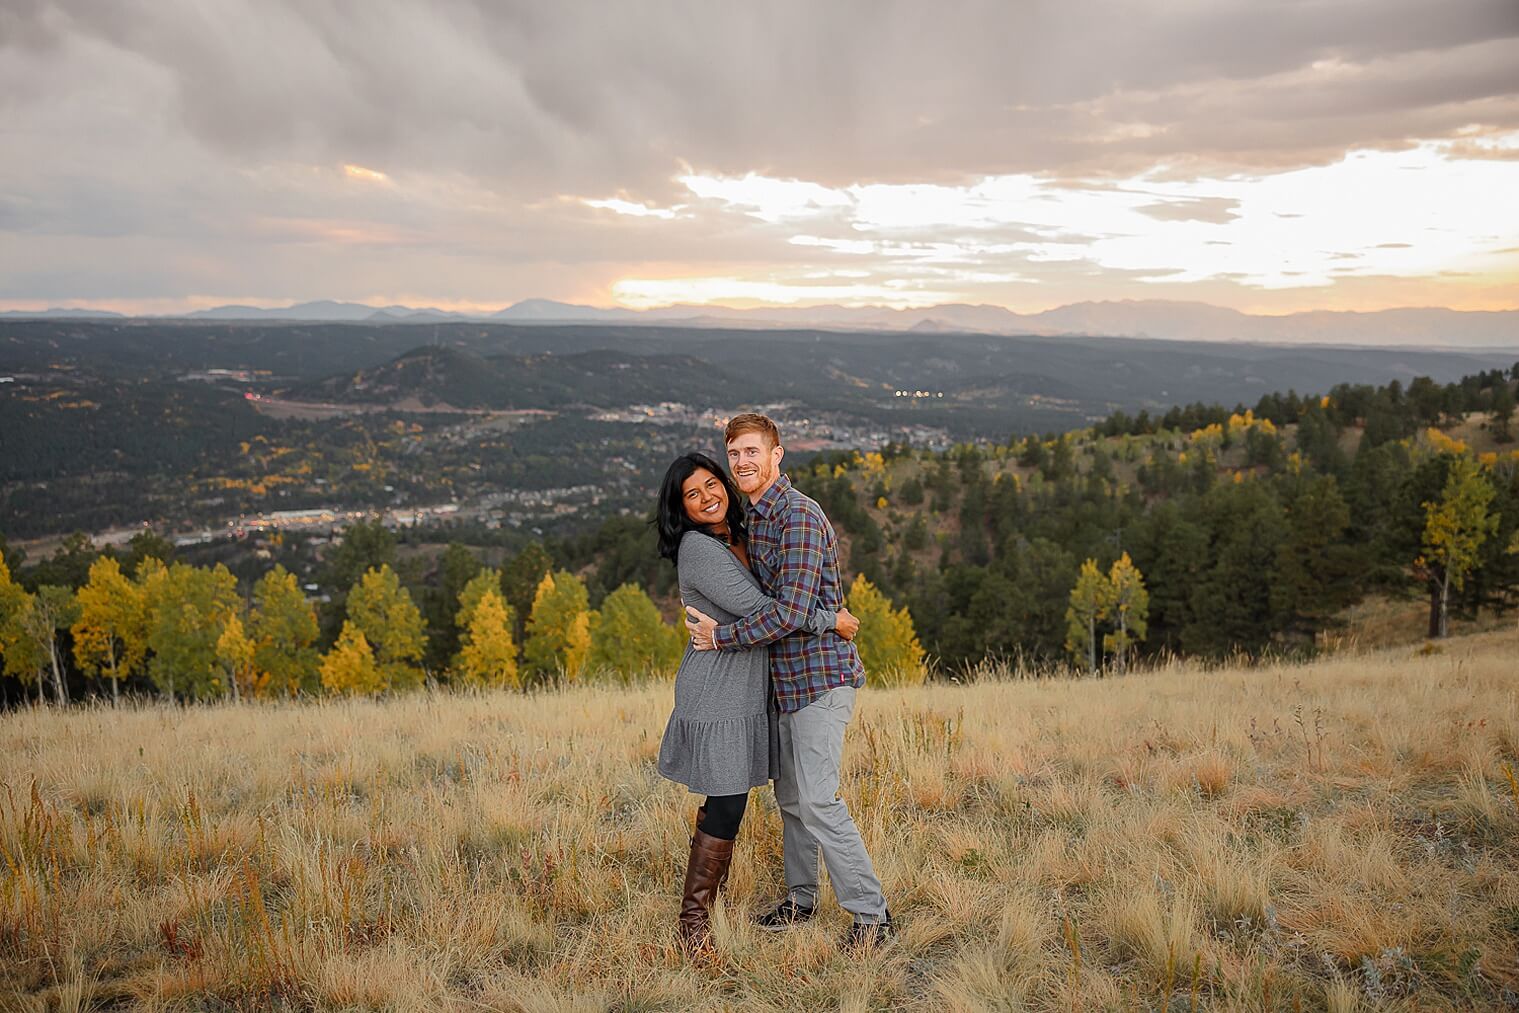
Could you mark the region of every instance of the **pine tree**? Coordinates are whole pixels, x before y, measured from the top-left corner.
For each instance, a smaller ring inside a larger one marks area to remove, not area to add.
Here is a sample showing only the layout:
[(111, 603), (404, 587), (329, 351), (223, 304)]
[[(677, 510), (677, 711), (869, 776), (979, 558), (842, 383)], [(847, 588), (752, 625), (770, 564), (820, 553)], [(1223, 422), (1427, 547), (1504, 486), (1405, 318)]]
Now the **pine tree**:
[(1284, 485), (1286, 530), (1269, 577), (1271, 607), (1275, 615), (1274, 625), (1281, 632), (1312, 636), (1355, 598), (1355, 576), (1364, 569), (1352, 548), (1344, 543), (1343, 535), (1350, 522), (1350, 512), (1333, 475), (1313, 476), (1295, 476)]
[(1149, 597), (1142, 574), (1125, 551), (1111, 568), (1108, 577), (1110, 588), (1110, 612), (1116, 628), (1104, 636), (1104, 649), (1114, 655), (1118, 675), (1126, 673), (1130, 653), (1135, 645), (1145, 640), (1148, 630)]
[(1076, 582), (1070, 593), (1066, 617), (1067, 629), (1066, 648), (1074, 657), (1084, 661), (1089, 675), (1097, 672), (1099, 640), (1097, 631), (1098, 623), (1107, 618), (1112, 604), (1112, 585), (1099, 569), (1094, 559), (1089, 558), (1083, 563)]
[(552, 559), (540, 543), (532, 542), (508, 562), (502, 569), (501, 584), (507, 604), (512, 607), (514, 619), (513, 637), (520, 643), (524, 640), (526, 623), (531, 614), (537, 590), (544, 576), (552, 571)]
[(461, 543), (451, 542), (438, 562), (435, 584), (426, 588), (423, 594), (423, 610), (428, 632), (426, 659), (429, 668), (437, 670), (443, 669), (458, 652), (459, 638), (466, 625), (458, 615), (461, 592), (484, 568), (471, 551)]
[(578, 680), (588, 656), (590, 644), (587, 589), (580, 579), (566, 570), (544, 575), (538, 586), (527, 625), (524, 658), (530, 672), (539, 677), (562, 676), (570, 681)]
[(1465, 454), (1452, 457), (1440, 500), (1423, 503), (1426, 519), (1422, 542), (1423, 552), (1420, 562), (1429, 573), (1431, 592), (1430, 636), (1445, 637), (1449, 635), (1449, 601), (1451, 587), (1461, 588), (1467, 575), (1477, 563), (1482, 544), (1498, 527), (1498, 518), (1487, 511), (1495, 493), (1475, 460)]
[(143, 664), (146, 651), (146, 615), (143, 589), (122, 573), (119, 563), (111, 556), (101, 556), (91, 565), (88, 582), (78, 591), (79, 617), (72, 628), (74, 656), (82, 671), (91, 676), (107, 678), (110, 683), (113, 702), (119, 702), (119, 685)]
[(641, 588), (632, 584), (624, 584), (609, 594), (598, 611), (590, 614), (591, 645), (588, 660), (588, 670), (595, 673), (608, 672), (623, 680), (646, 674), (672, 674), (684, 649), (685, 637), (662, 619), (655, 604)]
[(255, 648), (254, 643), (246, 634), (242, 618), (233, 611), (227, 618), (215, 647), (217, 662), (234, 701), (241, 700), (243, 688), (253, 689)]
[(388, 564), (367, 571), (348, 595), (347, 604), (348, 621), (354, 624), (372, 646), (386, 689), (410, 688), (422, 684), (423, 672), (414, 664), (422, 658), (424, 647), (424, 626), (420, 612)]
[(1496, 442), (1501, 444), (1513, 442), (1512, 422), (1515, 412), (1515, 397), (1507, 381), (1499, 378), (1494, 387), (1492, 398), (1490, 428)]
[(321, 684), (331, 693), (354, 695), (376, 695), (385, 688), (385, 681), (368, 640), (360, 629), (351, 621), (345, 621), (338, 639), (331, 650), (322, 659), (320, 670)]
[(461, 639), (461, 648), (454, 666), (464, 685), (498, 688), (520, 688), (520, 680), (517, 662), (517, 649), (511, 633), (510, 610), (498, 589), (491, 588), (485, 590), (467, 613), (461, 609), (460, 615), (465, 624)]
[(897, 608), (861, 573), (850, 587), (847, 599), (849, 610), (859, 619), (860, 627), (854, 642), (868, 676), (874, 683), (882, 685), (918, 685), (925, 679), (924, 652), (916, 634), (912, 617), (906, 607)]
[(292, 695), (316, 688), (320, 657), (314, 645), (319, 632), (316, 614), (299, 587), (295, 576), (277, 565), (255, 584), (253, 595), (254, 606), (248, 622), (248, 634), (254, 645), (254, 693), (259, 696), (273, 694)]

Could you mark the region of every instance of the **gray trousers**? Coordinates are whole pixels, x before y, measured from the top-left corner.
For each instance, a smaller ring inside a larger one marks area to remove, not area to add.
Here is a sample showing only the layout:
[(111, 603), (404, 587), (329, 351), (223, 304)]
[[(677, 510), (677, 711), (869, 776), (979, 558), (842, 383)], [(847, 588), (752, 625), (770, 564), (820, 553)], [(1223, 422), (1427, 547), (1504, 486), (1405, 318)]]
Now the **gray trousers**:
[(801, 906), (817, 906), (819, 870), (818, 856), (820, 848), (837, 900), (859, 923), (884, 921), (887, 903), (858, 829), (843, 800), (838, 796), (845, 729), (852, 715), (856, 689), (838, 686), (797, 712), (779, 714), (780, 763), (774, 793), (782, 815), (785, 876), (789, 895)]

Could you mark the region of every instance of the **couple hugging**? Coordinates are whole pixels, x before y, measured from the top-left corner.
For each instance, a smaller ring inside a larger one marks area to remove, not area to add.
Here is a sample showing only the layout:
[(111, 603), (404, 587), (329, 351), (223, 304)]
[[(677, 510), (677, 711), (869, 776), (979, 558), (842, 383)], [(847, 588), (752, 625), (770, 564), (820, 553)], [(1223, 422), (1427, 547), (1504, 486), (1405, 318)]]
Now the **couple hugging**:
[(761, 928), (777, 932), (812, 918), (818, 902), (819, 850), (840, 905), (854, 916), (845, 946), (882, 944), (893, 935), (889, 910), (861, 835), (838, 792), (844, 736), (865, 673), (852, 639), (859, 624), (844, 608), (835, 532), (817, 503), (794, 489), (779, 469), (784, 454), (776, 424), (761, 414), (741, 414), (729, 421), (724, 434), (732, 481), (718, 464), (699, 452), (681, 456), (669, 467), (662, 484), (656, 516), (660, 554), (674, 563), (691, 639), (675, 678), (673, 708), (657, 761), (660, 774), (707, 798), (696, 813), (677, 931), (689, 954), (711, 949), (710, 910), (728, 873), (749, 790), (772, 779), (783, 826), (786, 897), (756, 920)]

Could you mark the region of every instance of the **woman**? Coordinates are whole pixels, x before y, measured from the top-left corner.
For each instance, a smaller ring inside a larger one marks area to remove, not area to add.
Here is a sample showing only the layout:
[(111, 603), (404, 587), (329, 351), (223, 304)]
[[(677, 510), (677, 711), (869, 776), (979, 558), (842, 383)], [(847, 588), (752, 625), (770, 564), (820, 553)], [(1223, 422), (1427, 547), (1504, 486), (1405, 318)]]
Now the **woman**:
[[(676, 675), (674, 708), (663, 737), (658, 764), (659, 774), (707, 797), (698, 812), (688, 860), (678, 930), (683, 945), (691, 952), (710, 947), (709, 909), (725, 879), (750, 788), (765, 784), (777, 771), (778, 745), (769, 706), (768, 648), (702, 653), (688, 647)], [(689, 453), (673, 461), (663, 479), (657, 509), (659, 552), (676, 565), (682, 602), (728, 624), (769, 604), (750, 570), (745, 543), (745, 513), (739, 495), (720, 466), (702, 453)], [(816, 610), (804, 635), (841, 635), (851, 640), (859, 624), (847, 611)]]

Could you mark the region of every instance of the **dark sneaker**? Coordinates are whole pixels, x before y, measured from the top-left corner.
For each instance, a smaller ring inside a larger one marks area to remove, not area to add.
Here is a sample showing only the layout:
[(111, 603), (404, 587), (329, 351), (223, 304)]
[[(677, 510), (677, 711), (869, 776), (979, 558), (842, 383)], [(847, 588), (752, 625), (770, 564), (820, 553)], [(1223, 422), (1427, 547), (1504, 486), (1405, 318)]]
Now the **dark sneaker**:
[(895, 938), (895, 929), (888, 909), (883, 921), (875, 923), (854, 922), (843, 940), (843, 949), (854, 950), (885, 947)]
[(811, 919), (815, 913), (815, 908), (802, 906), (789, 896), (772, 910), (756, 917), (755, 921), (758, 927), (765, 931), (776, 932), (783, 931)]

